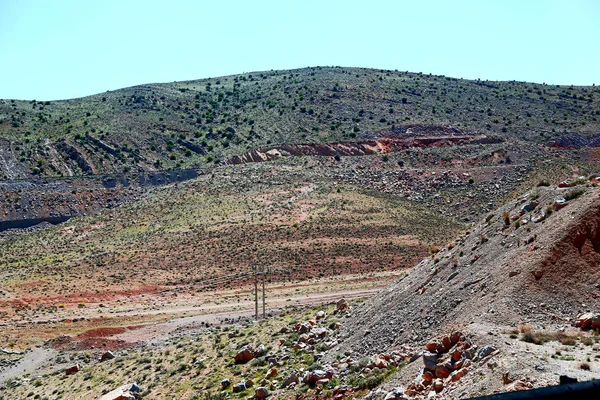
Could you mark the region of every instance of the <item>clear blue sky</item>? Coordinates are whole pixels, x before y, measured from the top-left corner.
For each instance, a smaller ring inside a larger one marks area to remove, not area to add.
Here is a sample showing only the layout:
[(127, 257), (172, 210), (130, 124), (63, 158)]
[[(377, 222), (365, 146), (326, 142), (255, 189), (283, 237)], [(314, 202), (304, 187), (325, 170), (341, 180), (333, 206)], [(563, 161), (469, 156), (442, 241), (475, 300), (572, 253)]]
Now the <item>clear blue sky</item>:
[(369, 67), (438, 74), (455, 77), (542, 82), (554, 84), (600, 84), (600, 1), (503, 0), (499, 1), (377, 1), (311, 1), (213, 0), (209, 1), (45, 0), (0, 0), (0, 98), (48, 100), (77, 97), (144, 83), (180, 81), (262, 70), (334, 65)]

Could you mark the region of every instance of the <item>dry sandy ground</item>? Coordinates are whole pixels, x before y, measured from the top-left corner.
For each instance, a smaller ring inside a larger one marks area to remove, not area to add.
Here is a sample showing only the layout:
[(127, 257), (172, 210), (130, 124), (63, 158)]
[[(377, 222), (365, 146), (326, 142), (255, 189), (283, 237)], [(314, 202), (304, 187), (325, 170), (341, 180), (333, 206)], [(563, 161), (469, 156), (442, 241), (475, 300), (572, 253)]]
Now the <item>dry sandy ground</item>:
[[(15, 378), (29, 375), (33, 377), (62, 369), (69, 364), (68, 360), (59, 357), (60, 352), (51, 345), (52, 340), (65, 333), (70, 333), (74, 340), (68, 345), (76, 345), (78, 337), (85, 338), (80, 341), (81, 347), (89, 346), (93, 352), (95, 346), (103, 346), (106, 351), (113, 343), (116, 348), (162, 343), (183, 332), (188, 332), (211, 325), (218, 325), (241, 320), (254, 318), (254, 301), (231, 301), (237, 297), (229, 293), (220, 293), (218, 297), (223, 301), (206, 304), (192, 304), (183, 302), (155, 309), (138, 309), (134, 306), (125, 307), (104, 322), (92, 319), (90, 310), (79, 310), (79, 316), (74, 319), (85, 318), (70, 324), (77, 327), (68, 327), (69, 322), (53, 320), (57, 326), (53, 331), (45, 331), (46, 327), (53, 324), (42, 318), (21, 325), (29, 332), (28, 339), (35, 340), (38, 344), (30, 347), (21, 355), (11, 355), (12, 359), (19, 358), (19, 362), (9, 367), (0, 367), (0, 384)], [(267, 286), (267, 291), (270, 295), (266, 305), (267, 316), (276, 314), (286, 307), (325, 304), (335, 302), (341, 298), (350, 299), (366, 298), (380, 291), (394, 275), (386, 273), (367, 283), (363, 282), (345, 285), (350, 289), (335, 291), (335, 287), (328, 284), (312, 282), (311, 290), (305, 290), (308, 283), (294, 285), (293, 289), (278, 287), (271, 285)], [(125, 329), (115, 329), (110, 326), (128, 325)], [(50, 342), (43, 343), (41, 339), (52, 335)], [(292, 295), (300, 287), (303, 295)], [(259, 297), (259, 310), (262, 318), (262, 302)], [(237, 291), (249, 294), (250, 290), (245, 288)], [(22, 331), (13, 326), (14, 334)], [(352, 282), (351, 276), (347, 282)], [(116, 333), (110, 334), (113, 329)]]

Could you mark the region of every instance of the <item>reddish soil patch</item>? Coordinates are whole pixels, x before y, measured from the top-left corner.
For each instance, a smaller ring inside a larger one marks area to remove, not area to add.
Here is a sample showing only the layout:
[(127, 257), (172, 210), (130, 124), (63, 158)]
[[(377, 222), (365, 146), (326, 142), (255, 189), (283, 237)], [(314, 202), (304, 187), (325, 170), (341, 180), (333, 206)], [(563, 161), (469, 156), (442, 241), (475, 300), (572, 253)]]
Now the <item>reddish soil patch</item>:
[(89, 330), (76, 336), (68, 336), (64, 335), (48, 342), (53, 348), (61, 350), (83, 350), (92, 349), (113, 350), (134, 347), (137, 343), (116, 339), (108, 339), (107, 337), (123, 333), (127, 331), (138, 329), (145, 325), (140, 326), (124, 327), (102, 327)]
[(22, 297), (17, 299), (0, 302), (0, 307), (12, 306), (16, 308), (23, 308), (31, 305), (40, 304), (49, 304), (68, 303), (73, 304), (81, 302), (89, 303), (105, 301), (144, 294), (155, 294), (163, 290), (164, 286), (153, 284), (148, 284), (133, 288), (126, 290), (109, 290), (102, 292), (80, 292), (59, 296), (31, 297)]
[(106, 327), (102, 328), (98, 328), (89, 330), (77, 336), (77, 339), (81, 339), (98, 338), (110, 336), (122, 333), (126, 331), (127, 329), (123, 327)]

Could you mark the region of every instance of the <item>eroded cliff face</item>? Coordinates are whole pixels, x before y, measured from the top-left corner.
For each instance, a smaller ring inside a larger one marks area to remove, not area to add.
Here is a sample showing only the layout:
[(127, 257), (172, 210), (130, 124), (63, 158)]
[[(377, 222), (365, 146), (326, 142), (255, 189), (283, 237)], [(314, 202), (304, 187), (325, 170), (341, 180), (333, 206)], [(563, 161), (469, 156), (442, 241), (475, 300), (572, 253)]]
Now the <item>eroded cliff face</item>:
[(281, 157), (298, 156), (360, 156), (392, 153), (413, 148), (420, 149), (459, 146), (478, 144), (486, 144), (503, 143), (503, 138), (465, 133), (453, 127), (414, 125), (416, 126), (401, 127), (388, 131), (383, 131), (367, 136), (367, 140), (329, 143), (321, 144), (284, 144), (254, 149), (243, 154), (233, 157), (225, 162), (225, 164), (239, 164), (253, 162), (261, 162), (274, 160)]
[(135, 200), (142, 196), (146, 188), (184, 181), (197, 177), (202, 172), (192, 169), (175, 171), (151, 172), (134, 174), (108, 175), (72, 178), (29, 179), (14, 180), (6, 182), (0, 182), (0, 232), (10, 229), (27, 228), (45, 222), (54, 224), (63, 222), (73, 217), (94, 213), (106, 208), (112, 208), (129, 201)]

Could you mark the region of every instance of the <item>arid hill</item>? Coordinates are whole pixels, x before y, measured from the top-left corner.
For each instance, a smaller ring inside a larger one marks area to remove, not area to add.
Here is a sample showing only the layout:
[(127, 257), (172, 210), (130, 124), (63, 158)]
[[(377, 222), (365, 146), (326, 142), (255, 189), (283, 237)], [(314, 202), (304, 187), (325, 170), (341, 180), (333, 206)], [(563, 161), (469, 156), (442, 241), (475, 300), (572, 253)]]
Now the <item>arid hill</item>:
[[(514, 376), (526, 376), (533, 385), (558, 384), (558, 374), (582, 375), (576, 365), (533, 368), (549, 350), (542, 345), (534, 345), (535, 349), (523, 350), (523, 343), (502, 339), (510, 333), (516, 338), (519, 331), (532, 335), (525, 340), (536, 341), (535, 330), (544, 331), (537, 338), (540, 342), (563, 339), (579, 314), (600, 309), (600, 269), (600, 192), (595, 179), (591, 182), (581, 178), (561, 187), (536, 187), (504, 206), (488, 214), (465, 235), (451, 242), (407, 272), (405, 276), (355, 310), (349, 323), (345, 324), (341, 335), (344, 340), (331, 354), (354, 352), (358, 354), (374, 354), (391, 351), (404, 345), (422, 347), (432, 339), (458, 331), (481, 346), (492, 344), (499, 352), (490, 371), (470, 373), (475, 376), (440, 393), (456, 398), (468, 387), (474, 396), (479, 391), (506, 390), (501, 375), (508, 371)], [(394, 385), (420, 381), (422, 363), (419, 358), (389, 382), (388, 389)], [(475, 371), (481, 366), (474, 362)], [(592, 370), (599, 367), (596, 361)]]
[(142, 85), (65, 101), (0, 100), (0, 179), (18, 179), (36, 177), (89, 175), (212, 166), (255, 149), (278, 145), (365, 141), (377, 132), (394, 130), (403, 125), (449, 125), (477, 135), (500, 136), (509, 140), (576, 148), (592, 146), (600, 130), (600, 88), (545, 85), (520, 82), (491, 82), (386, 70), (328, 67), (314, 67), (295, 70), (260, 72), (175, 83)]

